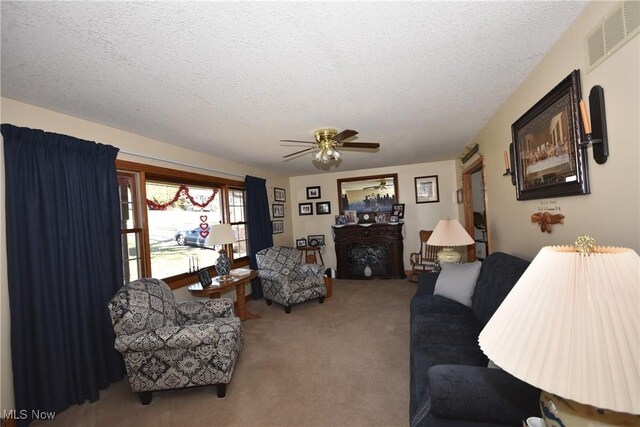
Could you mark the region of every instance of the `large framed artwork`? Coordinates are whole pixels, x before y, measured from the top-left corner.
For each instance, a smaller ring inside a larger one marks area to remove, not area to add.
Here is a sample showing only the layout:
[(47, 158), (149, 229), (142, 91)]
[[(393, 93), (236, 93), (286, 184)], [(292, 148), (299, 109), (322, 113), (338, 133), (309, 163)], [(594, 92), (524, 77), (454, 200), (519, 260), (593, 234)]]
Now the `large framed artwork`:
[(512, 126), (513, 150), (512, 154), (515, 174), (517, 200), (525, 200), (588, 194), (589, 192), (587, 152), (578, 146), (582, 133), (579, 110), (579, 101), (581, 92), (579, 70), (575, 70), (517, 120)]
[(357, 215), (361, 213), (388, 212), (392, 211), (392, 206), (398, 202), (398, 174), (385, 174), (383, 175), (378, 175), (355, 177), (339, 179), (337, 181), (339, 199), (338, 204), (339, 214), (343, 214), (347, 215), (345, 211), (355, 211)]

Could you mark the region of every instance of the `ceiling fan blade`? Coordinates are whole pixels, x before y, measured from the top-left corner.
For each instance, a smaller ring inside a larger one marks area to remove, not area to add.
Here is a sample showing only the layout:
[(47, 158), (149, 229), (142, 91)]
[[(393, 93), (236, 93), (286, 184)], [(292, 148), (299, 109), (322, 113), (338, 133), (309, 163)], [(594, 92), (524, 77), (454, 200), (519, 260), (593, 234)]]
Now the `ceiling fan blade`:
[(307, 141), (293, 140), (280, 140), (280, 142), (290, 142), (303, 143), (316, 144), (316, 142)]
[(295, 152), (294, 153), (283, 156), (283, 158), (286, 158), (290, 157), (306, 152), (314, 149), (313, 147), (311, 148), (306, 148), (306, 149)]
[(376, 149), (380, 147), (379, 143), (356, 142), (344, 142), (346, 143), (342, 143), (342, 147), (351, 148), (363, 148)]
[(331, 139), (337, 142), (347, 139), (354, 136), (358, 134), (358, 132), (353, 130), (346, 129), (336, 135), (332, 138)]

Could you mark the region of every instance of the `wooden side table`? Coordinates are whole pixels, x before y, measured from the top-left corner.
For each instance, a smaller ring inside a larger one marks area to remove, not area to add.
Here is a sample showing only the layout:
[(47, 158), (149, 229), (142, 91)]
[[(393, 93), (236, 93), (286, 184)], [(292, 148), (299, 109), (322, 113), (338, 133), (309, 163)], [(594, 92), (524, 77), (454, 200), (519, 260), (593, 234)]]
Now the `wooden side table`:
[(222, 294), (230, 291), (235, 288), (237, 299), (237, 307), (238, 317), (242, 320), (255, 319), (260, 318), (260, 315), (252, 313), (246, 309), (245, 298), (245, 285), (251, 280), (257, 276), (257, 271), (245, 269), (239, 269), (230, 271), (231, 277), (229, 280), (219, 282), (214, 279), (213, 284), (203, 289), (202, 285), (199, 283), (191, 285), (187, 288), (192, 295), (198, 297), (219, 298)]
[[(321, 265), (325, 265), (324, 264), (321, 252), (321, 246), (302, 246), (297, 248), (301, 253), (301, 261), (308, 263), (317, 263), (317, 258), (319, 257)], [(317, 251), (318, 257), (315, 256)]]

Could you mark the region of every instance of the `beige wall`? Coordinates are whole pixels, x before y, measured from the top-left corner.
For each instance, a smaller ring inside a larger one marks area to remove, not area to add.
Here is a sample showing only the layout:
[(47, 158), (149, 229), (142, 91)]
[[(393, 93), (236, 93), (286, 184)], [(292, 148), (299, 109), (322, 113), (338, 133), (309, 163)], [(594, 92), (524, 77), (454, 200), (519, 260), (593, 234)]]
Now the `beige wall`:
[[(251, 175), (267, 179), (267, 189), (272, 200), (274, 186), (283, 188), (289, 193), (289, 178), (231, 161), (206, 155), (112, 128), (5, 98), (1, 98), (2, 123), (5, 123), (69, 135), (75, 137), (112, 145), (124, 151), (172, 161), (166, 162), (133, 155), (121, 154), (117, 157), (121, 159), (232, 179), (243, 180), (244, 175)], [(0, 400), (0, 410), (14, 408), (10, 346), (10, 330), (6, 250), (4, 160), (1, 160), (0, 195), (0, 221), (2, 225), (0, 247), (0, 319), (1, 325), (0, 373), (1, 377)], [(291, 213), (285, 212), (285, 233), (274, 235), (275, 244), (291, 244)], [(175, 292), (178, 300), (191, 298), (183, 287)], [(235, 297), (232, 292), (224, 296)], [(194, 166), (182, 166), (175, 163), (180, 163)], [(0, 144), (0, 152), (3, 152), (2, 142)], [(215, 172), (211, 170), (223, 171), (228, 173)]]
[[(324, 234), (326, 243), (323, 254), (325, 266), (336, 268), (335, 250), (331, 225), (335, 224), (335, 217), (338, 213), (338, 198), (337, 179), (351, 177), (398, 173), (398, 203), (405, 203), (404, 248), (404, 268), (409, 269), (409, 254), (419, 249), (419, 229), (433, 229), (440, 220), (448, 217), (458, 219), (458, 206), (455, 201), (456, 182), (454, 161), (437, 162), (369, 169), (346, 172), (325, 173), (317, 175), (298, 176), (290, 178), (291, 200), (289, 207), (293, 220), (293, 238), (305, 238), (311, 234)], [(440, 202), (415, 204), (414, 177), (438, 175)], [(315, 215), (315, 205), (316, 201), (331, 201), (331, 215)], [(314, 216), (298, 216), (298, 203), (314, 202)], [(307, 186), (320, 186), (322, 199), (306, 200)], [(342, 161), (349, 162), (348, 156)]]
[[(640, 253), (640, 36), (634, 38), (595, 69), (588, 74), (584, 54), (583, 39), (594, 27), (617, 3), (607, 2), (592, 2), (490, 121), (474, 139), (485, 157), (485, 173), (488, 207), (488, 219), (494, 251), (503, 251), (532, 259), (543, 245), (572, 244), (578, 235), (591, 234), (600, 244), (630, 247)], [(604, 88), (608, 133), (610, 144), (610, 157), (605, 165), (599, 165), (593, 160), (592, 149), (588, 149), (591, 194), (542, 200), (517, 201), (509, 178), (504, 176), (503, 154), (511, 140), (511, 124), (570, 73), (574, 69), (580, 69), (583, 98), (587, 99), (591, 88), (596, 84)], [(556, 201), (565, 217), (565, 225), (555, 225), (552, 234), (542, 233), (538, 227), (530, 222), (530, 217), (542, 202)]]

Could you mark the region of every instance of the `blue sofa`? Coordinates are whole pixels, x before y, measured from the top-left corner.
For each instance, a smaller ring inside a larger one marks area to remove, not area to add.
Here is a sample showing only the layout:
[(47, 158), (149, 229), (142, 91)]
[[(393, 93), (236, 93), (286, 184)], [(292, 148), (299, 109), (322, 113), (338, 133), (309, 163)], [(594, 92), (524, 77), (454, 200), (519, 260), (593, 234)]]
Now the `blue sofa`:
[(497, 252), (490, 255), (483, 262), (474, 291), (471, 308), (433, 293), (438, 273), (421, 274), (418, 279), (418, 289), (411, 302), (410, 339), (410, 423), (411, 427), (424, 426), (473, 426), (520, 425), (527, 417), (539, 414), (538, 402), (540, 390), (519, 380), (501, 369), (488, 368), (488, 359), (481, 350), (478, 344), (479, 333), (528, 266), (529, 262), (504, 253)]

